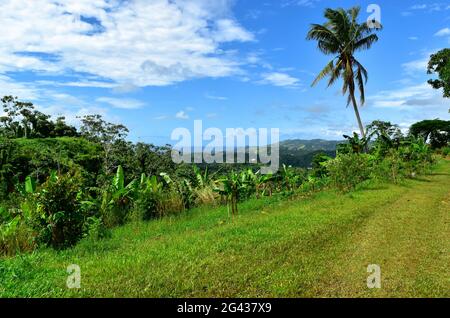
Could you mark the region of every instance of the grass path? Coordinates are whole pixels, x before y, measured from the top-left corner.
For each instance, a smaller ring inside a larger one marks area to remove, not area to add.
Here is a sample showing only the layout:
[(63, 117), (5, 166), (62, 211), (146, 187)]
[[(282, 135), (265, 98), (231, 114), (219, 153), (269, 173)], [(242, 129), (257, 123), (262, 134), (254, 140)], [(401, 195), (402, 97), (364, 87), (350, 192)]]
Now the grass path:
[[(131, 224), (115, 230), (112, 238), (98, 242), (83, 241), (73, 249), (61, 252), (42, 250), (30, 255), (0, 260), (0, 296), (126, 297), (348, 297), (450, 297), (450, 161), (439, 163), (434, 175), (407, 181), (401, 185), (372, 186), (346, 195), (340, 195), (330, 191), (318, 193), (313, 198), (290, 200), (271, 198), (246, 202), (240, 206), (240, 217), (233, 223), (226, 221), (226, 208), (200, 208), (179, 217), (146, 223)], [(68, 290), (65, 286), (67, 265), (75, 263), (81, 267), (82, 285), (81, 290)], [(382, 288), (374, 290), (366, 287), (368, 264), (377, 264), (381, 266)]]

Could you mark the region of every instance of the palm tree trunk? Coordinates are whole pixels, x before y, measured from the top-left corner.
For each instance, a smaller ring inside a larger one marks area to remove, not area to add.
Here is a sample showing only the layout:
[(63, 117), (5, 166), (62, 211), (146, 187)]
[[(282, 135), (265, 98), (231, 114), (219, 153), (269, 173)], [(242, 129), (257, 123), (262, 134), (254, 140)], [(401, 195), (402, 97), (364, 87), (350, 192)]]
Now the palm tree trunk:
[(358, 123), (362, 138), (366, 137), (365, 136), (365, 133), (364, 126), (363, 126), (359, 112), (358, 106), (355, 98), (354, 93), (349, 92), (351, 93), (350, 94), (355, 113)]

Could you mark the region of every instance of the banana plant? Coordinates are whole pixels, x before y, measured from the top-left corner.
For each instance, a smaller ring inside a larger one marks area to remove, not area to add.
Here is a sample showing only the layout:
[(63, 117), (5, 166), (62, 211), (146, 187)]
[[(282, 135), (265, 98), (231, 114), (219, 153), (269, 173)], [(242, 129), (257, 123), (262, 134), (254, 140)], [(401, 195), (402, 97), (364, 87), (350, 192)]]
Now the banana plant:
[(103, 210), (107, 210), (112, 211), (115, 216), (117, 222), (121, 224), (124, 220), (130, 206), (136, 195), (138, 189), (138, 185), (136, 180), (132, 180), (128, 185), (125, 185), (125, 179), (124, 172), (122, 166), (119, 166), (110, 186), (103, 192), (103, 196), (101, 206)]
[(27, 176), (24, 183), (20, 183), (18, 182), (15, 186), (16, 190), (24, 197), (30, 194), (32, 194), (36, 192), (36, 184), (35, 179), (31, 176)]
[(338, 145), (337, 150), (338, 153), (354, 153), (359, 154), (365, 152), (367, 152), (369, 142), (369, 138), (367, 137), (362, 137), (361, 139), (357, 133), (353, 133), (353, 136), (343, 135), (344, 138), (348, 140), (348, 143), (343, 143)]
[(274, 178), (272, 174), (262, 175), (260, 170), (255, 173), (252, 169), (248, 169), (247, 171), (243, 171), (241, 178), (241, 183), (246, 185), (247, 192), (251, 189), (254, 192), (257, 199), (258, 199), (262, 196), (265, 196), (267, 192), (271, 197), (272, 193), (272, 182)]
[(257, 180), (256, 186), (256, 190), (257, 196), (258, 198), (258, 194), (261, 194), (261, 196), (266, 196), (264, 195), (272, 196), (273, 190), (273, 185), (274, 175), (272, 174), (261, 175), (259, 170), (259, 176)]
[(244, 173), (238, 174), (233, 171), (225, 177), (218, 180), (219, 186), (214, 187), (214, 190), (225, 197), (227, 202), (228, 212), (229, 216), (231, 211), (232, 218), (238, 214), (238, 207), (237, 203), (239, 199), (239, 193), (247, 188), (248, 184), (248, 180)]
[(209, 185), (210, 181), (210, 177), (208, 171), (208, 170), (207, 166), (205, 170), (202, 174), (199, 168), (195, 165), (193, 165), (193, 169), (194, 173), (196, 176), (197, 184), (199, 188), (203, 188)]
[(283, 168), (281, 171), (281, 181), (282, 187), (288, 191), (293, 191), (297, 187), (301, 180), (301, 176), (294, 171), (291, 166), (287, 166), (283, 163)]
[[(152, 176), (148, 177), (144, 174), (141, 175), (140, 186), (140, 190), (145, 192), (149, 192), (158, 193), (162, 191), (163, 187), (163, 183), (158, 181), (158, 180), (157, 176)], [(167, 179), (167, 182), (170, 182), (172, 180)]]
[(2, 224), (0, 224), (0, 243), (4, 240), (11, 236), (15, 233), (20, 221), (20, 216), (16, 216), (10, 220), (9, 221)]

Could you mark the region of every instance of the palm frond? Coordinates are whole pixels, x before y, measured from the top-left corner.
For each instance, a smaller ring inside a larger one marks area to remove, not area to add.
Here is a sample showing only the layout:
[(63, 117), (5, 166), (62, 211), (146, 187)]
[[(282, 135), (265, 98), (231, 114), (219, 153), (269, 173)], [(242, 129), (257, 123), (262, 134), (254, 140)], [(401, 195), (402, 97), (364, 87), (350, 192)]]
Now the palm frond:
[(336, 65), (333, 71), (330, 76), (330, 79), (328, 83), (328, 87), (329, 87), (334, 84), (335, 81), (341, 76), (342, 70), (342, 60), (339, 60), (336, 64)]
[(321, 72), (320, 72), (311, 85), (311, 86), (315, 86), (318, 82), (324, 78), (324, 77), (333, 72), (334, 68), (334, 58), (333, 60), (329, 62)]
[(357, 60), (353, 58), (353, 63), (356, 64), (357, 67), (361, 70), (363, 78), (364, 78), (364, 83), (367, 83), (368, 79), (368, 73), (367, 71), (361, 63)]
[(378, 36), (375, 34), (371, 34), (357, 41), (354, 45), (354, 50), (366, 50), (370, 48), (374, 43), (378, 41)]
[(365, 101), (365, 93), (363, 76), (363, 72), (361, 67), (358, 67), (357, 69), (356, 78), (359, 89), (360, 95), (360, 102), (361, 106), (364, 105)]

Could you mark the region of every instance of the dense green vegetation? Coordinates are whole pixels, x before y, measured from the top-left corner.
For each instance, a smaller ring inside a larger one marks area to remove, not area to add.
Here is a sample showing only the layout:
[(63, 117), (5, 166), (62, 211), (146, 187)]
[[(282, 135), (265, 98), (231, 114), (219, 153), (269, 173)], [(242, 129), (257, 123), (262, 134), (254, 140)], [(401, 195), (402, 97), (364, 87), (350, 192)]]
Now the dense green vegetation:
[[(235, 167), (218, 165), (204, 168), (183, 164), (177, 165), (172, 162), (170, 146), (158, 147), (141, 143), (133, 144), (125, 139), (128, 130), (124, 126), (105, 122), (100, 116), (90, 115), (81, 119), (82, 125), (79, 129), (66, 129), (72, 136), (56, 136), (52, 129), (37, 134), (37, 127), (56, 127), (49, 116), (43, 116), (49, 124), (41, 125), (28, 125), (33, 120), (23, 120), (20, 116), (2, 120), (0, 144), (0, 218), (0, 252), (6, 256), (47, 246), (62, 249), (73, 246), (84, 237), (97, 240), (108, 237), (112, 228), (134, 221), (145, 221), (175, 215), (198, 206), (210, 206), (227, 205), (229, 217), (234, 218), (239, 214), (239, 203), (253, 198), (260, 199), (277, 195), (289, 196), (308, 193), (331, 187), (343, 192), (348, 192), (367, 180), (382, 180), (397, 183), (404, 178), (409, 178), (428, 173), (434, 160), (432, 148), (447, 145), (449, 134), (443, 127), (449, 123), (441, 121), (427, 121), (415, 124), (411, 130), (411, 135), (404, 136), (397, 127), (388, 122), (376, 121), (369, 125), (366, 137), (360, 138), (356, 133), (352, 136), (344, 136), (348, 141), (337, 144), (336, 155), (332, 157), (317, 151), (312, 159), (312, 170), (305, 170), (283, 165), (279, 172), (273, 175), (261, 175), (258, 166), (242, 165)], [(33, 105), (5, 97), (6, 105), (10, 113), (18, 113), (26, 107), (32, 109)], [(441, 151), (445, 156), (448, 149), (443, 147)]]
[[(61, 251), (50, 249), (3, 260), (0, 264), (0, 297), (7, 297), (213, 297), (448, 297), (448, 265), (450, 260), (448, 250), (449, 218), (450, 161), (439, 161), (431, 175), (394, 184), (371, 181), (358, 186), (355, 191), (342, 195), (331, 189), (309, 194), (299, 194), (288, 199), (281, 195), (251, 199), (240, 204), (238, 217), (232, 223), (226, 218), (226, 207), (201, 206), (185, 213), (149, 222), (133, 222), (113, 230), (109, 238), (98, 241), (87, 238), (80, 242), (75, 248)], [(382, 272), (382, 289), (368, 289), (366, 285), (368, 264), (379, 264)], [(81, 290), (66, 288), (67, 273), (66, 268), (71, 264), (78, 264), (81, 269)]]

